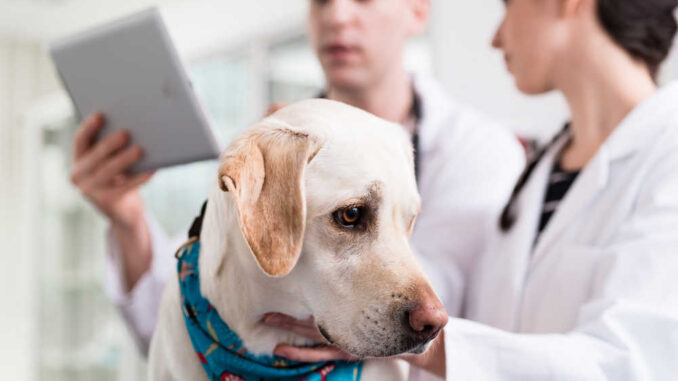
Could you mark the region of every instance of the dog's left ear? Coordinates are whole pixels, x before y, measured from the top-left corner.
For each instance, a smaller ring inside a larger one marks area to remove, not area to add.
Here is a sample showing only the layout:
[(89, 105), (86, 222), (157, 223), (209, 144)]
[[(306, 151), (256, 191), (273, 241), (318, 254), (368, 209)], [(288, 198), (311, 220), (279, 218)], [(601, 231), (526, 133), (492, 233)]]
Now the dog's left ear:
[(316, 138), (304, 133), (285, 128), (275, 128), (265, 127), (255, 129), (233, 145), (224, 158), (219, 173), (220, 186), (223, 190), (231, 193), (237, 206), (242, 232), (261, 269), (270, 276), (283, 276), (289, 273), (295, 266), (301, 251), (305, 228), (306, 214), (306, 206), (304, 186), (304, 176), (305, 168), (319, 150), (321, 145)]

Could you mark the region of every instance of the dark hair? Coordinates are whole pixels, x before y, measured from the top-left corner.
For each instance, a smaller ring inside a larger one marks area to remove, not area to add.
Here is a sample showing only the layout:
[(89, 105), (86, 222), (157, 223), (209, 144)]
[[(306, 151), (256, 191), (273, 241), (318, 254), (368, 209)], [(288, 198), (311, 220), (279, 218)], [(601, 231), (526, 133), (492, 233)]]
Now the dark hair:
[(603, 27), (613, 40), (634, 58), (641, 60), (646, 64), (653, 77), (657, 74), (660, 65), (667, 56), (670, 50), (678, 27), (674, 12), (678, 4), (678, 0), (597, 0), (597, 9), (598, 17)]

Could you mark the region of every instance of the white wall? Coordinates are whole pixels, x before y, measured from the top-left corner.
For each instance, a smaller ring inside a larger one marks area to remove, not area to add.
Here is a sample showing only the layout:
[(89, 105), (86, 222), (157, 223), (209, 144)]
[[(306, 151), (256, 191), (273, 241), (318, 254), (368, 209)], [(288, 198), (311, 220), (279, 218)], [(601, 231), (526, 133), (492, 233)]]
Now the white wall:
[(171, 3), (161, 9), (169, 31), (178, 50), (185, 59), (198, 59), (228, 51), (257, 40), (279, 38), (286, 33), (299, 31), (305, 24), (308, 0), (284, 0), (284, 6), (280, 0), (257, 0), (253, 1), (231, 0), (186, 0)]
[(557, 95), (553, 94), (537, 97), (526, 97), (516, 90), (511, 78), (506, 71), (501, 54), (490, 47), (492, 36), (502, 17), (504, 8), (503, 2), (499, 0), (482, 0), (464, 1), (434, 0), (431, 26), (434, 60), (438, 76), (455, 99), (468, 103), (484, 112), (510, 124), (513, 129), (520, 134), (532, 136), (547, 136), (559, 128), (565, 119), (566, 113), (564, 101)]
[[(432, 15), (431, 34), (433, 38), (433, 51), (435, 64), (438, 75), (455, 99), (466, 102), (487, 113), (508, 123), (519, 134), (544, 138), (549, 136), (558, 129), (567, 118), (567, 112), (565, 102), (559, 95), (553, 94), (535, 97), (527, 97), (516, 90), (512, 80), (506, 70), (501, 53), (492, 49), (490, 45), (493, 34), (503, 15), (504, 7), (502, 0), (477, 0), (467, 1), (433, 0), (434, 11)], [(668, 61), (660, 78), (662, 82), (678, 78), (678, 53), (676, 48)]]
[(0, 39), (0, 262), (0, 299), (3, 305), (0, 315), (0, 365), (3, 380), (29, 380), (34, 378), (38, 354), (35, 330), (37, 318), (37, 299), (38, 293), (33, 251), (36, 240), (35, 218), (38, 204), (25, 201), (38, 198), (31, 163), (35, 163), (36, 147), (40, 144), (37, 132), (26, 128), (28, 115), (21, 112), (42, 95), (55, 91), (57, 84), (46, 58), (42, 53), (39, 44)]
[(289, 28), (297, 28), (304, 23), (308, 0), (284, 0), (284, 4), (279, 0), (257, 0), (253, 1), (231, 0), (93, 0), (14, 1), (2, 0), (0, 4), (0, 35), (16, 40), (48, 42), (61, 37), (69, 35), (152, 6), (159, 7), (177, 47), (184, 58), (191, 58), (230, 48), (245, 41), (265, 37)]

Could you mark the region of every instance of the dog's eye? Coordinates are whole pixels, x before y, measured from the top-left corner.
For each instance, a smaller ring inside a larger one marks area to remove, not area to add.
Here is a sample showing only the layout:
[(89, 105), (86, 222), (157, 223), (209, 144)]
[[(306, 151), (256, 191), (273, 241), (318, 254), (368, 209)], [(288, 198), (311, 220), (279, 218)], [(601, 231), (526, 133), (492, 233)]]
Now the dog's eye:
[(334, 212), (334, 217), (337, 223), (345, 227), (353, 227), (360, 223), (360, 221), (364, 213), (363, 212), (364, 207), (360, 206), (351, 206), (353, 207), (343, 208), (338, 210)]

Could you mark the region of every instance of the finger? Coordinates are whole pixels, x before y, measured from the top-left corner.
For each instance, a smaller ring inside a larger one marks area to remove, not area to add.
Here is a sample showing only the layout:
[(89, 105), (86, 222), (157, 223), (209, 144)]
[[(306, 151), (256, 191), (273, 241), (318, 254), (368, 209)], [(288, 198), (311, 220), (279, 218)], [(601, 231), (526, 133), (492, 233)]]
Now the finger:
[(299, 335), (306, 337), (318, 342), (327, 342), (327, 340), (321, 335), (312, 319), (299, 320), (288, 317), (284, 315), (276, 314), (270, 314), (264, 318), (264, 324), (278, 328), (288, 330)]
[(152, 172), (148, 172), (135, 175), (129, 178), (122, 184), (116, 187), (116, 192), (124, 193), (131, 190), (139, 187), (149, 181), (155, 173), (155, 171), (150, 171)]
[(311, 316), (305, 319), (296, 319), (290, 316), (284, 314), (278, 313), (272, 312), (274, 313), (269, 313), (265, 314), (263, 319), (264, 321), (273, 325), (278, 324), (291, 324), (298, 325), (315, 326), (314, 318)]
[(107, 137), (96, 145), (76, 161), (73, 173), (73, 178), (74, 182), (82, 181), (84, 180), (113, 153), (125, 146), (129, 140), (129, 135), (124, 131), (119, 131)]
[(311, 327), (305, 326), (303, 325), (285, 324), (276, 327), (287, 330), (297, 334), (313, 340), (317, 342), (322, 342), (327, 343), (327, 340), (323, 337), (315, 326)]
[(83, 163), (79, 163), (80, 170), (82, 174), (82, 178), (79, 183), (80, 188), (94, 189), (99, 188), (109, 188), (122, 182), (119, 176), (124, 174), (124, 170), (137, 160), (140, 154), (140, 148), (134, 147), (129, 147), (107, 158), (100, 164), (88, 172), (82, 173), (87, 169), (87, 165)]
[(274, 351), (275, 355), (295, 361), (304, 362), (319, 362), (337, 360), (355, 360), (354, 357), (333, 346), (326, 346), (310, 348), (301, 348), (283, 344), (276, 347)]
[(114, 176), (108, 184), (103, 184), (96, 188), (92, 185), (92, 189), (89, 193), (105, 191), (112, 195), (116, 195), (121, 196), (130, 191), (138, 188), (150, 180), (155, 173), (155, 171), (148, 172), (132, 175), (121, 174)]
[(113, 177), (112, 182), (111, 182), (114, 187), (121, 187), (125, 185), (129, 180), (129, 176), (126, 174), (122, 173)]
[(76, 160), (82, 156), (90, 147), (94, 138), (104, 124), (104, 118), (102, 113), (93, 113), (84, 121), (76, 131), (74, 136), (73, 155)]
[(96, 173), (92, 179), (94, 186), (106, 185), (110, 185), (114, 184), (113, 178), (124, 172), (140, 160), (143, 155), (142, 147), (136, 146), (131, 146), (113, 156), (97, 169)]

